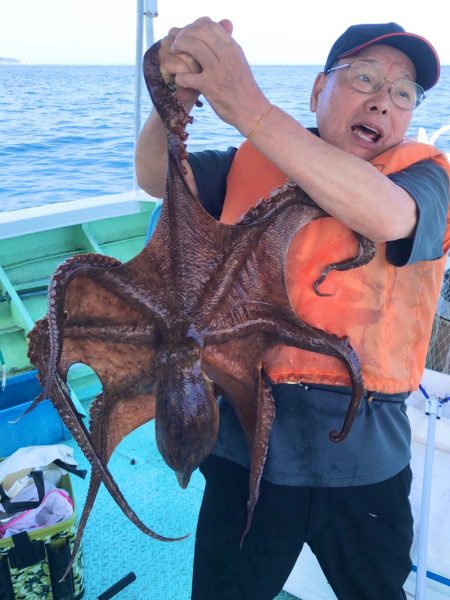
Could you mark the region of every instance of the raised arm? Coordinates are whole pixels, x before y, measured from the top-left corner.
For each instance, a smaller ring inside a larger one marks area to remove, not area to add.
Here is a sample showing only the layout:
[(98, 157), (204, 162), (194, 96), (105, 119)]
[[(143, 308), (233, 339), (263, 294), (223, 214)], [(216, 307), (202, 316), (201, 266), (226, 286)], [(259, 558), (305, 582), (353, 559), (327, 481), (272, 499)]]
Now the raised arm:
[(144, 125), (141, 132), (136, 146), (135, 161), (136, 177), (138, 185), (149, 194), (155, 197), (161, 198), (164, 194), (168, 166), (167, 155), (167, 142), (165, 130), (157, 113), (153, 110), (150, 116)]
[(328, 110), (328, 121), (339, 122), (339, 115), (332, 114), (326, 76), (322, 74), (317, 78), (311, 99), (311, 108), (317, 115), (321, 138), (315, 136), (286, 113), (277, 107), (270, 108), (270, 103), (256, 83), (243, 51), (227, 30), (205, 17), (179, 31), (172, 45), (172, 52), (190, 54), (201, 67), (201, 72), (179, 73), (176, 77), (177, 86), (195, 87), (208, 99), (216, 113), (225, 121), (233, 125), (246, 137), (250, 136), (253, 144), (313, 198), (323, 209), (354, 230), (375, 241), (388, 241), (407, 237), (413, 234), (417, 218), (415, 203), (408, 193), (380, 173), (368, 161), (376, 155), (400, 143), (404, 137), (411, 117), (409, 111), (394, 114), (396, 120), (392, 126), (391, 111), (402, 110), (391, 106), (387, 90), (383, 88), (375, 99), (374, 107), (360, 107), (355, 125), (374, 123), (376, 113), (385, 124), (380, 126), (382, 143), (371, 145), (379, 150), (371, 156), (369, 151), (353, 143), (355, 134), (352, 123), (345, 123), (346, 128), (341, 135), (322, 126), (324, 119), (324, 104)]

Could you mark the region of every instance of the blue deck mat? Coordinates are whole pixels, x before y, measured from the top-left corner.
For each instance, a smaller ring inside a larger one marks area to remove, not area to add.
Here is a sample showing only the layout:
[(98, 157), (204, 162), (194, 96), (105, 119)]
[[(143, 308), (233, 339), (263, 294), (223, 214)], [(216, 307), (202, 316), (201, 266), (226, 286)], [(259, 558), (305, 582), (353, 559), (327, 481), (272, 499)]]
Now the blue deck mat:
[[(119, 444), (110, 461), (110, 470), (130, 504), (146, 525), (159, 534), (177, 537), (187, 533), (191, 534), (186, 540), (170, 543), (156, 541), (141, 533), (123, 514), (104, 487), (100, 489), (83, 538), (84, 568), (86, 590), (85, 600), (93, 600), (132, 570), (136, 575), (136, 580), (116, 596), (117, 600), (190, 600), (191, 574), (196, 521), (205, 481), (198, 471), (194, 473), (187, 490), (180, 489), (172, 470), (167, 467), (157, 450), (154, 434), (154, 423), (149, 423), (132, 433)], [(89, 477), (84, 480), (72, 476), (72, 482), (79, 518), (85, 500)], [(74, 448), (76, 459), (82, 468), (90, 468), (81, 451), (72, 439), (63, 442)], [(282, 592), (276, 600), (294, 599), (292, 595)]]
[[(181, 490), (174, 474), (166, 465), (156, 449), (153, 422), (138, 429), (120, 443), (110, 461), (110, 470), (130, 504), (145, 524), (160, 535), (179, 537), (190, 532), (189, 538), (180, 542), (167, 543), (151, 539), (136, 528), (124, 515), (103, 486), (100, 490), (83, 537), (84, 568), (86, 589), (85, 599), (92, 600), (132, 570), (136, 575), (136, 581), (117, 595), (118, 600), (188, 600), (191, 586), (191, 572), (196, 518), (200, 506), (203, 487), (203, 478), (199, 472), (195, 472), (187, 489)], [(83, 481), (76, 477), (71, 478), (79, 517), (87, 492), (88, 477)], [(72, 440), (65, 443), (75, 448), (75, 457), (82, 468), (90, 468), (79, 447)]]

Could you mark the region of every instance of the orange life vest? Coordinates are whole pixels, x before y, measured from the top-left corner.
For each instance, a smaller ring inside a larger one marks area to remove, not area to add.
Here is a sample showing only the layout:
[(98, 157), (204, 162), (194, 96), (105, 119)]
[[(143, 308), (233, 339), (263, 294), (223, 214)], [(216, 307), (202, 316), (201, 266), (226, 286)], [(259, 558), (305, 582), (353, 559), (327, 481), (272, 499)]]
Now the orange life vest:
[[(357, 244), (353, 231), (332, 217), (311, 222), (293, 237), (286, 260), (286, 281), (290, 300), (298, 317), (309, 324), (340, 336), (348, 336), (361, 362), (366, 389), (387, 393), (404, 392), (418, 388), (422, 374), (446, 258), (419, 262), (398, 268), (386, 261), (386, 243), (378, 243), (375, 258), (365, 266), (342, 272), (334, 271), (329, 273), (320, 288), (330, 296), (316, 296), (312, 286), (326, 265), (357, 255)], [(221, 221), (229, 224), (234, 223), (258, 200), (286, 181), (286, 176), (246, 140), (237, 151), (227, 179), (227, 189)], [(342, 362), (335, 358), (287, 346), (279, 345), (267, 353), (264, 362), (265, 371), (274, 383), (291, 382), (320, 383), (332, 385), (350, 385), (348, 373)], [(450, 168), (446, 156), (430, 145), (406, 141), (376, 157), (371, 162), (378, 170), (386, 175), (400, 171), (421, 160), (430, 159), (436, 162), (450, 174)], [(445, 253), (450, 248), (450, 218), (448, 217), (444, 245)]]

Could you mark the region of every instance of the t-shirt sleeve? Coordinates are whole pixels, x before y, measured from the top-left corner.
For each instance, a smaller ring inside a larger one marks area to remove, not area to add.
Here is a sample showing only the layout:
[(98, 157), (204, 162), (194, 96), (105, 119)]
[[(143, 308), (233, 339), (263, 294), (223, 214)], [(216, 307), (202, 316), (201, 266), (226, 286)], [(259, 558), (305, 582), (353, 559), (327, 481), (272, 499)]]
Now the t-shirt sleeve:
[(188, 154), (188, 160), (191, 167), (196, 184), (200, 201), (209, 214), (219, 220), (222, 211), (226, 190), (226, 183), (231, 164), (237, 149), (233, 147), (231, 147), (224, 151), (214, 150), (209, 150)]
[(418, 215), (416, 230), (413, 238), (392, 241), (387, 244), (387, 258), (390, 263), (398, 267), (424, 260), (434, 260), (443, 256), (443, 241), (446, 228), (449, 199), (449, 178), (444, 169), (429, 159), (419, 162), (400, 172), (387, 176), (395, 183), (407, 191), (415, 201), (417, 207)]

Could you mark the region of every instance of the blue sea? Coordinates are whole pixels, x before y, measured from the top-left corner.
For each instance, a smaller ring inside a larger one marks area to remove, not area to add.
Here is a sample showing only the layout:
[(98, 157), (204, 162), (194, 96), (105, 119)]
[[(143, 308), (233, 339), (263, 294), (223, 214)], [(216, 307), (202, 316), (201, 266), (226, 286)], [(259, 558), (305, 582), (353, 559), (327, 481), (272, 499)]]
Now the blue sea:
[[(0, 210), (6, 211), (106, 194), (128, 191), (133, 185), (135, 71), (133, 66), (75, 66), (1, 65), (0, 73)], [(314, 117), (309, 111), (309, 93), (319, 68), (314, 66), (255, 66), (254, 71), (257, 80), (271, 101), (287, 111), (306, 126), (314, 126)], [(190, 126), (189, 149), (223, 148), (240, 143), (241, 137), (237, 131), (220, 121), (206, 103), (203, 108), (194, 108), (194, 124)], [(409, 135), (415, 138), (421, 125), (429, 135), (449, 123), (450, 89), (450, 66), (444, 66), (439, 84), (427, 94), (427, 98), (415, 113)], [(437, 145), (450, 153), (450, 130), (439, 137)], [(143, 85), (142, 120), (150, 113), (150, 101)]]

